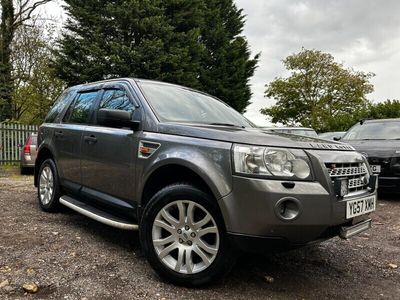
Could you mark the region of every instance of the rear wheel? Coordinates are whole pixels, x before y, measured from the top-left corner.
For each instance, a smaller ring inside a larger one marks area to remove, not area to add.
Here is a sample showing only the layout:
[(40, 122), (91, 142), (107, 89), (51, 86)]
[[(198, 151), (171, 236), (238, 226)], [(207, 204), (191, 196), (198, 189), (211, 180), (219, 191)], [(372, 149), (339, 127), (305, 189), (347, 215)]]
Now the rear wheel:
[(58, 179), (58, 175), (55, 163), (52, 159), (46, 159), (41, 165), (38, 174), (38, 198), (40, 206), (44, 211), (51, 212), (55, 212), (59, 210), (60, 205), (59, 203), (60, 191)]
[(223, 221), (215, 201), (207, 194), (188, 184), (175, 184), (166, 187), (153, 196), (145, 209), (140, 226), (140, 235), (142, 247), (149, 262), (158, 274), (163, 278), (174, 283), (184, 285), (199, 286), (220, 278), (231, 269), (234, 263), (235, 255), (228, 242)]

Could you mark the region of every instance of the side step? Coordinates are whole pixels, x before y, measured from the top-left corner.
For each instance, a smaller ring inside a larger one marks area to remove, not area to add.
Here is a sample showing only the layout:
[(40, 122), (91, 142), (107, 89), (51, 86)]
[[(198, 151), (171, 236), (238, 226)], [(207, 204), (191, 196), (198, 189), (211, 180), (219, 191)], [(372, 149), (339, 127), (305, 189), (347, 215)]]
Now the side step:
[(64, 205), (77, 212), (97, 221), (107, 225), (121, 229), (128, 230), (138, 230), (138, 224), (129, 223), (128, 221), (110, 214), (73, 198), (65, 195), (63, 195), (59, 200), (60, 204)]

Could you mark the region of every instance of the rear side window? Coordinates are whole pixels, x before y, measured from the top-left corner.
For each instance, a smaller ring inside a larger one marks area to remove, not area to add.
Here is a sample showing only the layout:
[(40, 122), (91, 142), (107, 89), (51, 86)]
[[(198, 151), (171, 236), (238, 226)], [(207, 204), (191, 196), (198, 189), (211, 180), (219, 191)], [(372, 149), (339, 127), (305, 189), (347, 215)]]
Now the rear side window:
[(67, 123), (72, 123), (85, 124), (89, 123), (90, 115), (91, 108), (97, 96), (98, 91), (92, 91), (90, 92), (80, 93), (74, 103), (69, 107), (64, 119)]
[(54, 123), (58, 115), (63, 111), (64, 107), (68, 104), (69, 100), (73, 93), (73, 91), (65, 91), (55, 102), (55, 103), (47, 115), (44, 122), (47, 123)]
[(106, 109), (115, 109), (128, 111), (132, 113), (134, 109), (134, 105), (133, 105), (125, 91), (120, 89), (107, 89), (109, 90), (105, 90), (100, 103), (99, 109), (105, 108)]

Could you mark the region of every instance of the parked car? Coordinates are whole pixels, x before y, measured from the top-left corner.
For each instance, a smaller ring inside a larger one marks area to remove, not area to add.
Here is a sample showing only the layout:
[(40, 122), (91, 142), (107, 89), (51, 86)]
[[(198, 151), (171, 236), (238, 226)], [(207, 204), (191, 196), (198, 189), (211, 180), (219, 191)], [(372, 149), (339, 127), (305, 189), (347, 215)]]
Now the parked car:
[(400, 192), (400, 118), (396, 119), (363, 120), (356, 124), (343, 136), (342, 140), (346, 143), (350, 144), (367, 158), (374, 173), (379, 175), (379, 186), (380, 190), (388, 192)]
[(24, 145), (21, 147), (20, 158), (20, 170), (21, 174), (33, 173), (34, 165), (35, 167), (35, 162), (37, 155), (37, 134), (35, 133), (31, 133), (33, 134), (29, 134)]
[(318, 134), (319, 138), (321, 138), (331, 140), (340, 140), (346, 132), (344, 131), (337, 131), (335, 132), (327, 132)]
[(80, 85), (67, 89), (58, 100), (39, 129), (39, 149), (35, 172), (35, 185), (38, 191), (39, 204), (44, 211), (53, 212), (63, 205), (105, 224), (128, 230), (139, 230), (140, 243), (149, 263), (162, 278), (178, 284), (197, 286), (219, 279), (233, 267), (237, 250), (264, 252), (272, 247), (283, 248), (297, 247), (336, 236), (347, 238), (366, 230), (372, 225), (368, 214), (376, 208), (376, 177), (371, 172), (366, 159), (349, 145), (302, 136), (271, 134), (257, 127), (229, 106), (212, 96), (185, 87), (159, 82), (135, 79), (118, 79)]
[(264, 130), (272, 132), (277, 132), (291, 134), (303, 136), (316, 137), (318, 137), (318, 135), (315, 131), (315, 130), (311, 128), (301, 127), (262, 127)]

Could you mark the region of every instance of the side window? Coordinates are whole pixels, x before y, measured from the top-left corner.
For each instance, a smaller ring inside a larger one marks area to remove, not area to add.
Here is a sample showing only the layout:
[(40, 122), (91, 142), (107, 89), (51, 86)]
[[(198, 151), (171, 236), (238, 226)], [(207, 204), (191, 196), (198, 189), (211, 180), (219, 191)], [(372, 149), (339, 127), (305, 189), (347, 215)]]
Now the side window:
[(68, 109), (67, 113), (65, 115), (64, 120), (68, 123), (72, 123), (85, 124), (89, 122), (90, 114), (90, 110), (96, 98), (98, 91), (94, 91), (90, 92), (80, 93), (77, 98), (74, 102)]
[(128, 96), (124, 90), (116, 89), (107, 89), (104, 93), (101, 100), (100, 104), (99, 109), (105, 108), (106, 109), (116, 109), (123, 110), (131, 112), (133, 112), (134, 108), (134, 106), (128, 97)]
[(44, 122), (47, 123), (54, 123), (54, 122), (57, 117), (67, 104), (70, 97), (73, 93), (72, 91), (67, 91), (69, 92), (64, 92), (55, 102), (55, 103), (47, 115)]

